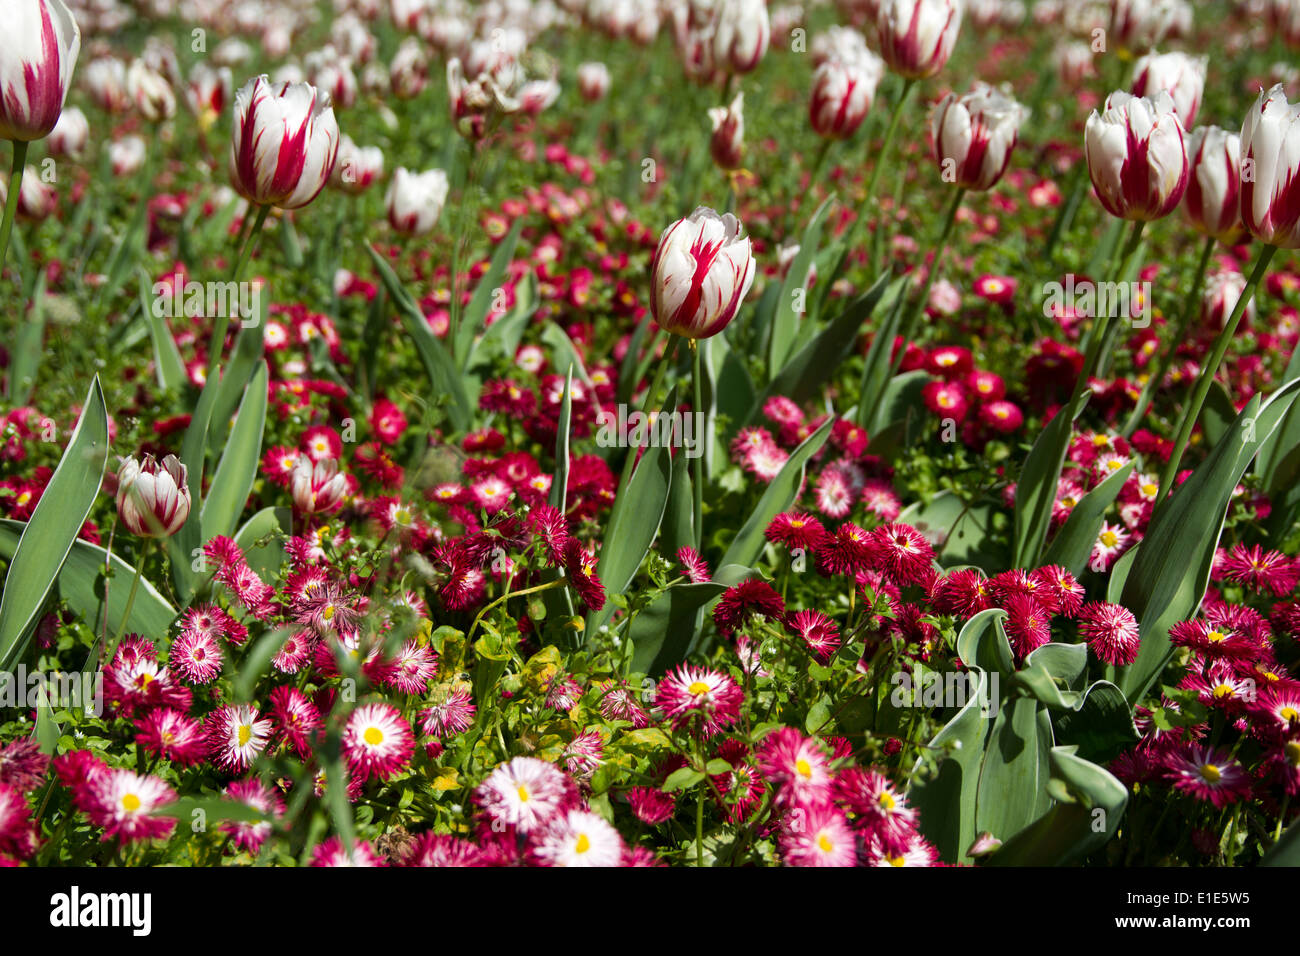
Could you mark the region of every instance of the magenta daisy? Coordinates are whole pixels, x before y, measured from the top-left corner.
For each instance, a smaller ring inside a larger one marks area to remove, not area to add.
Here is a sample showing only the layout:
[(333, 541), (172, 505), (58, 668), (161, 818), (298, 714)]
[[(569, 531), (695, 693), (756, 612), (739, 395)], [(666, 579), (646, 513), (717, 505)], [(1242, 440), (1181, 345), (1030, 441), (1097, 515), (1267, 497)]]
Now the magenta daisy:
[(223, 657), (220, 645), (211, 633), (200, 630), (184, 631), (172, 644), (169, 657), (170, 666), (180, 678), (190, 684), (204, 685), (216, 678), (221, 673)]
[(1091, 602), (1083, 606), (1079, 614), (1079, 634), (1088, 644), (1093, 653), (1105, 663), (1118, 666), (1131, 664), (1136, 660), (1140, 646), (1140, 637), (1138, 624), (1133, 614), (1121, 605), (1105, 602)]
[(890, 851), (879, 838), (872, 839), (868, 846), (868, 858), (872, 867), (930, 867), (939, 864), (939, 857), (937, 849), (920, 835), (914, 833), (908, 841), (906, 847), (900, 852)]
[(202, 724), (187, 715), (175, 710), (166, 708), (155, 708), (136, 721), (137, 743), (146, 750), (181, 766), (199, 763), (207, 753), (207, 741)]
[(823, 663), (829, 660), (841, 644), (838, 626), (832, 619), (819, 611), (805, 610), (792, 615), (787, 622), (787, 627), (793, 632), (801, 637), (807, 646)]
[(542, 828), (575, 804), (577, 799), (576, 791), (570, 779), (552, 763), (532, 757), (515, 757), (507, 763), (499, 765), (475, 790), (473, 797), (489, 820), (517, 829), (520, 833), (528, 834)]
[(745, 625), (752, 616), (766, 620), (779, 619), (784, 612), (784, 603), (778, 593), (764, 581), (751, 578), (727, 589), (717, 603), (713, 615), (714, 622), (723, 634), (729, 634)]
[(784, 545), (791, 550), (800, 549), (806, 551), (820, 542), (826, 535), (826, 531), (819, 520), (812, 516), (801, 513), (783, 513), (777, 515), (770, 523), (765, 531), (765, 537), (771, 542)]
[(404, 694), (420, 695), (426, 691), (429, 682), (437, 672), (437, 656), (430, 646), (415, 639), (407, 639), (396, 656), (383, 671), (383, 681), (389, 686)]
[(360, 706), (349, 717), (342, 738), (343, 752), (354, 775), (361, 779), (388, 779), (406, 769), (414, 750), (414, 737), (410, 726), (395, 706), (383, 703), (373, 703)]
[(714, 670), (683, 664), (663, 677), (657, 688), (655, 704), (675, 728), (692, 727), (705, 737), (710, 737), (738, 720), (744, 692), (729, 675)]
[(1220, 559), (1217, 571), (1224, 579), (1242, 584), (1257, 591), (1268, 591), (1279, 598), (1293, 591), (1300, 577), (1300, 568), (1295, 559), (1290, 558), (1275, 550), (1267, 550), (1258, 545), (1245, 545), (1239, 543)]
[(5, 784), (0, 784), (0, 855), (7, 854), (16, 859), (24, 859), (29, 856), (36, 850), (38, 843), (37, 830), (31, 818), (31, 810), (22, 792), (16, 788)]
[(447, 739), (463, 732), (472, 725), (476, 709), (472, 701), (470, 689), (463, 685), (442, 685), (434, 689), (432, 703), (419, 713), (421, 724), (421, 730), (424, 734), (442, 739)]
[(862, 830), (867, 838), (875, 837), (882, 846), (891, 853), (905, 852), (918, 820), (918, 813), (908, 805), (904, 794), (881, 773), (864, 768), (850, 767), (837, 774), (833, 785), (834, 795), (852, 814), (854, 826)]
[(791, 867), (854, 867), (857, 863), (857, 839), (842, 812), (832, 804), (821, 804), (805, 807), (797, 807), (787, 813), (782, 826), (779, 844), (783, 862)]
[(909, 525), (895, 523), (883, 525), (872, 530), (870, 537), (874, 552), (875, 567), (887, 575), (900, 585), (915, 584), (927, 584), (933, 575), (934, 551), (928, 540), (921, 532)]
[(228, 771), (241, 772), (248, 769), (252, 763), (266, 748), (272, 731), (272, 720), (259, 717), (258, 708), (250, 703), (222, 707), (208, 715), (205, 724), (209, 755), (216, 765)]
[(676, 794), (667, 792), (655, 787), (634, 787), (628, 791), (627, 798), (634, 815), (645, 824), (653, 826), (667, 821), (674, 813), (676, 806)]
[(758, 749), (758, 761), (766, 780), (777, 787), (777, 803), (789, 807), (805, 807), (823, 803), (828, 799), (832, 780), (829, 757), (816, 740), (805, 737), (792, 727), (780, 727), (764, 738)]
[(603, 761), (604, 741), (599, 729), (591, 728), (575, 736), (564, 749), (561, 756), (569, 773), (580, 779), (589, 777), (599, 768)]
[(234, 848), (257, 855), (272, 829), (272, 820), (284, 811), (284, 804), (280, 796), (259, 779), (231, 782), (224, 794), (230, 799), (239, 802), (265, 815), (266, 819), (259, 821), (232, 820), (220, 823), (219, 830), (230, 835)]
[(166, 837), (175, 826), (176, 819), (152, 815), (154, 811), (172, 802), (175, 797), (174, 791), (161, 779), (151, 776), (143, 776), (127, 770), (113, 769), (97, 778), (93, 785), (94, 804), (89, 815), (92, 823), (105, 829), (104, 839), (118, 838), (130, 842)]
[(590, 811), (574, 808), (562, 814), (534, 838), (533, 856), (541, 865), (563, 867), (613, 867), (619, 865), (624, 849), (622, 840), (617, 831), (600, 816)]
[(1007, 618), (1004, 623), (1004, 628), (1013, 650), (1019, 658), (1023, 658), (1037, 648), (1049, 642), (1051, 638), (1050, 625), (1050, 615), (1038, 602), (1035, 598), (1022, 594), (1013, 594), (1006, 603)]
[(282, 685), (273, 689), (270, 696), (275, 728), (279, 738), (287, 743), (300, 757), (307, 758), (312, 752), (315, 738), (323, 723), (319, 709), (296, 687)]
[(1170, 750), (1165, 756), (1166, 777), (1175, 789), (1220, 808), (1242, 799), (1250, 793), (1251, 779), (1241, 766), (1225, 752), (1197, 745)]
[(1048, 565), (1037, 569), (1032, 573), (1042, 587), (1036, 592), (1041, 604), (1049, 611), (1067, 618), (1072, 618), (1077, 615), (1082, 606), (1085, 592), (1083, 587), (1071, 571), (1056, 565)]
[(456, 836), (426, 832), (418, 837), (415, 843), (402, 858), (403, 865), (419, 867), (470, 867), (482, 865), (483, 853), (474, 843)]
[(383, 867), (388, 865), (369, 842), (363, 841), (355, 842), (350, 853), (339, 836), (333, 836), (318, 845), (313, 852), (310, 867)]

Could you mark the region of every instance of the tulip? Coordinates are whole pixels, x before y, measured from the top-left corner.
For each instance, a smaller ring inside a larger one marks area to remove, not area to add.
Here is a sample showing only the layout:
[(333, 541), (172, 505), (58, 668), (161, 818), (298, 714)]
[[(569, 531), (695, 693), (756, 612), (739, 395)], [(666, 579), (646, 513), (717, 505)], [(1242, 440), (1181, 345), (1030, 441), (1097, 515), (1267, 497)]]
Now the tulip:
[(1152, 52), (1141, 57), (1135, 65), (1131, 92), (1136, 96), (1149, 96), (1161, 90), (1169, 93), (1174, 102), (1175, 109), (1185, 129), (1190, 129), (1194, 124), (1200, 105), (1205, 84), (1207, 57), (1194, 57), (1178, 52), (1160, 54)]
[(553, 104), (559, 96), (561, 89), (556, 80), (549, 78), (528, 81), (521, 86), (518, 93), (518, 99), (521, 110), (531, 116), (536, 116)]
[(18, 142), (27, 142), (44, 138), (53, 130), (62, 110), (80, 48), (80, 31), (72, 14), (61, 0), (6, 0), (3, 37), (0, 41), (0, 138)]
[(924, 79), (935, 75), (945, 66), (953, 50), (961, 25), (963, 10), (961, 0), (885, 0), (880, 5), (876, 23), (882, 57), (895, 72), (908, 79)]
[(482, 139), (488, 131), (488, 119), (491, 114), (506, 114), (518, 111), (521, 104), (498, 85), (495, 79), (487, 74), (479, 74), (475, 80), (466, 82), (462, 62), (454, 57), (447, 65), (447, 78), (451, 115), (458, 132), (471, 141)]
[[(1247, 284), (1246, 277), (1234, 270), (1215, 272), (1206, 279), (1202, 300), (1201, 320), (1204, 326), (1219, 331), (1224, 328)], [(1252, 323), (1255, 315), (1255, 304), (1252, 299), (1246, 305), (1243, 317), (1247, 327)]]
[(1017, 140), (1019, 128), (1029, 111), (1022, 105), (981, 82), (976, 82), (971, 91), (960, 98), (951, 93), (943, 99), (931, 117), (935, 156), (945, 182), (954, 183), (962, 188), (981, 191), (990, 189), (1002, 178)]
[(708, 207), (699, 207), (689, 216), (670, 225), (661, 236), (651, 264), (652, 282), (651, 308), (654, 319), (663, 330), (692, 340), (711, 337), (722, 331), (736, 315), (753, 282), (755, 266), (749, 238), (741, 236), (742, 226), (731, 214), (720, 215)]
[(1300, 104), (1290, 105), (1280, 84), (1262, 94), (1246, 116), (1240, 133), (1242, 164), (1241, 201), (1240, 208), (1245, 227), (1258, 240), (1274, 246), (1290, 249), (1300, 248)]
[(147, 146), (141, 137), (130, 135), (112, 143), (109, 147), (110, 162), (114, 175), (120, 178), (126, 178), (134, 175), (142, 168), (147, 157)]
[[(862, 34), (854, 28), (836, 25), (817, 35), (814, 39), (810, 50), (814, 67), (819, 67), (830, 61), (854, 61), (867, 56), (873, 56)], [(874, 20), (874, 11), (869, 18)]]
[(176, 109), (176, 100), (170, 84), (165, 77), (153, 69), (142, 59), (135, 59), (126, 73), (126, 85), (128, 96), (136, 108), (147, 121), (154, 123), (159, 123), (174, 117)]
[(300, 208), (312, 202), (325, 186), (335, 166), (339, 145), (339, 129), (327, 95), (319, 95), (314, 87), (306, 84), (287, 84), (276, 89), (264, 75), (249, 81), (237, 94), (230, 161), (232, 184), (244, 198), (263, 207)]
[(89, 137), (89, 124), (83, 111), (74, 106), (64, 110), (58, 122), (45, 143), (51, 155), (76, 158), (80, 156), (85, 148)]
[(355, 104), (358, 86), (356, 77), (347, 61), (330, 54), (332, 53), (319, 54), (308, 63), (311, 84), (321, 91), (329, 95), (331, 103), (341, 108), (346, 108)]
[(389, 221), (393, 228), (404, 235), (413, 236), (428, 233), (435, 225), (445, 203), (449, 190), (448, 176), (441, 170), (434, 169), (416, 175), (403, 168), (398, 168), (394, 174), (387, 193), (386, 202)]
[(331, 185), (344, 192), (353, 195), (358, 195), (368, 189), (383, 175), (384, 159), (382, 150), (377, 147), (359, 147), (345, 134), (341, 141), (338, 157), (331, 179)]
[(1103, 113), (1092, 112), (1085, 127), (1085, 150), (1089, 174), (1102, 205), (1115, 217), (1135, 221), (1151, 221), (1168, 215), (1179, 203), (1187, 186), (1189, 171), (1183, 128), (1169, 94), (1161, 91), (1152, 98), (1139, 98), (1123, 92), (1115, 92), (1107, 99)]
[(86, 67), (83, 74), (84, 85), (92, 100), (98, 107), (111, 114), (121, 113), (129, 109), (131, 102), (126, 85), (126, 67), (122, 62), (111, 57), (104, 56), (92, 60)]
[(820, 64), (814, 75), (809, 110), (810, 123), (817, 134), (828, 139), (846, 139), (852, 136), (861, 125), (872, 106), (879, 83), (883, 76), (884, 62), (874, 54), (865, 50), (853, 60), (831, 59)]
[(290, 479), (291, 493), (295, 507), (304, 514), (328, 513), (340, 504), (348, 488), (347, 478), (338, 471), (337, 460), (329, 459), (313, 462), (307, 456), (300, 456), (295, 463)]
[(27, 221), (36, 223), (44, 221), (54, 212), (58, 201), (58, 193), (52, 186), (42, 181), (39, 172), (36, 168), (28, 166), (22, 179), (17, 213), (19, 217)]
[(1120, 48), (1135, 53), (1145, 52), (1161, 42), (1174, 24), (1178, 12), (1175, 0), (1112, 0), (1110, 26), (1106, 38)]
[(713, 129), (710, 145), (711, 155), (720, 169), (728, 171), (738, 169), (741, 165), (744, 149), (743, 93), (738, 93), (729, 106), (710, 109), (708, 113)]
[(160, 465), (152, 455), (146, 455), (142, 463), (131, 457), (123, 461), (117, 475), (116, 507), (123, 526), (133, 534), (146, 537), (169, 537), (179, 531), (186, 521), (191, 510), (191, 497), (187, 482), (187, 468), (174, 455), (167, 455)]
[(1244, 237), (1245, 229), (1242, 223), (1240, 198), (1241, 186), (1241, 141), (1239, 136), (1215, 126), (1195, 128), (1188, 136), (1189, 176), (1185, 205), (1187, 215), (1193, 226), (1204, 235), (1218, 239), (1228, 244), (1234, 244)]
[(1052, 56), (1062, 83), (1070, 88), (1079, 86), (1095, 74), (1094, 55), (1089, 44), (1075, 41), (1058, 44), (1053, 50)]
[(578, 69), (578, 87), (581, 97), (588, 102), (595, 102), (601, 100), (607, 95), (610, 85), (610, 74), (604, 63), (598, 62), (588, 62), (580, 65)]
[(192, 70), (184, 92), (185, 101), (188, 108), (198, 119), (200, 130), (206, 133), (223, 113), (232, 93), (232, 73), (228, 67), (213, 68), (200, 61)]
[(712, 45), (715, 63), (736, 73), (746, 73), (755, 69), (768, 49), (771, 32), (766, 0), (719, 0), (713, 27)]

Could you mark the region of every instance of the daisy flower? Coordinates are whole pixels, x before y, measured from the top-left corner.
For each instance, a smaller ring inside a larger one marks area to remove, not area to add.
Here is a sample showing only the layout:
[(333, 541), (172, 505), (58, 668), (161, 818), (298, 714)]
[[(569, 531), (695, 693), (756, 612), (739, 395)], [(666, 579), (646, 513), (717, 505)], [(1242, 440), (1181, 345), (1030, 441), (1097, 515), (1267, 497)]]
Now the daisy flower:
[(729, 634), (742, 627), (752, 616), (767, 620), (779, 619), (784, 613), (785, 605), (779, 594), (766, 582), (751, 578), (727, 589), (720, 598), (713, 614), (714, 622), (723, 634)]
[(788, 814), (783, 824), (778, 842), (784, 865), (795, 867), (854, 867), (857, 863), (857, 840), (842, 812), (830, 803), (805, 807), (797, 807)]
[(1013, 650), (1021, 660), (1037, 648), (1051, 641), (1050, 615), (1038, 602), (1035, 598), (1022, 594), (1013, 594), (1006, 603), (1005, 609), (1008, 615), (1004, 623), (1004, 628)]
[(1177, 623), (1168, 630), (1172, 646), (1190, 648), (1205, 658), (1213, 660), (1250, 661), (1259, 658), (1262, 649), (1258, 643), (1244, 635), (1220, 625), (1199, 619)]
[(1137, 659), (1140, 643), (1138, 624), (1133, 614), (1121, 605), (1099, 601), (1085, 604), (1079, 614), (1079, 634), (1089, 645), (1094, 654), (1105, 663), (1118, 666), (1131, 664)]
[(154, 708), (136, 722), (137, 733), (136, 742), (146, 750), (181, 766), (199, 763), (207, 753), (207, 741), (201, 724), (182, 712), (167, 708)]
[(605, 590), (599, 577), (596, 573), (597, 557), (590, 552), (577, 539), (571, 538), (565, 542), (563, 553), (565, 572), (570, 582), (587, 608), (593, 612), (602, 610), (606, 600)]
[(879, 519), (888, 522), (894, 521), (901, 512), (901, 501), (889, 483), (875, 479), (865, 482), (860, 498), (867, 511)]
[(38, 840), (36, 828), (31, 818), (31, 810), (22, 792), (16, 788), (5, 784), (0, 784), (0, 854), (7, 854), (18, 859), (25, 859), (37, 848)]
[(212, 634), (202, 630), (190, 630), (182, 633), (172, 645), (169, 658), (170, 665), (183, 681), (200, 686), (209, 683), (221, 673), (223, 659), (220, 645)]
[(921, 532), (909, 525), (894, 523), (876, 527), (869, 535), (873, 547), (876, 567), (900, 585), (913, 584), (926, 584), (933, 575), (934, 552), (930, 543)]
[(358, 707), (349, 717), (342, 738), (342, 747), (351, 770), (360, 779), (388, 779), (406, 769), (414, 750), (414, 737), (409, 725), (396, 707), (383, 703), (373, 703)]
[(1109, 570), (1117, 559), (1127, 550), (1133, 535), (1121, 525), (1114, 525), (1108, 522), (1104, 522), (1092, 549), (1089, 565), (1093, 570)]
[(359, 841), (354, 844), (351, 853), (347, 852), (340, 837), (333, 836), (318, 845), (313, 852), (310, 867), (383, 867), (388, 865), (371, 844), (365, 841)]
[(211, 713), (205, 721), (209, 754), (215, 764), (225, 770), (235, 772), (244, 772), (267, 746), (272, 730), (271, 719), (260, 718), (258, 709), (254, 704), (225, 705)]
[(893, 854), (905, 852), (914, 832), (918, 817), (917, 812), (907, 804), (905, 795), (882, 774), (876, 771), (857, 767), (849, 767), (836, 776), (833, 786), (834, 796), (852, 813), (855, 827), (860, 828), (866, 837), (875, 837), (883, 847)]
[(830, 762), (825, 752), (816, 740), (805, 737), (794, 728), (781, 727), (766, 736), (758, 748), (758, 760), (765, 779), (777, 786), (777, 804), (789, 807), (807, 807), (826, 802), (830, 792), (831, 781)]
[(660, 824), (672, 817), (676, 807), (676, 794), (666, 792), (656, 787), (634, 787), (628, 791), (627, 798), (634, 815), (645, 824), (652, 826)]
[(824, 663), (829, 660), (841, 644), (838, 626), (833, 620), (821, 612), (813, 610), (799, 611), (788, 619), (787, 627), (802, 638), (809, 649)]
[(601, 695), (598, 706), (603, 717), (607, 720), (621, 720), (630, 722), (634, 729), (641, 729), (650, 725), (649, 715), (637, 700), (635, 691), (624, 684), (615, 684)]
[(94, 805), (89, 815), (92, 823), (105, 829), (104, 839), (119, 838), (124, 841), (139, 841), (167, 836), (175, 826), (174, 818), (152, 816), (153, 811), (172, 802), (176, 794), (163, 780), (152, 776), (143, 776), (124, 769), (112, 769), (96, 779), (93, 785)]
[(306, 758), (311, 754), (315, 737), (323, 723), (319, 709), (298, 688), (287, 685), (280, 685), (273, 689), (270, 696), (272, 716), (278, 737), (288, 743), (290, 747), (302, 757)]
[(734, 823), (743, 822), (758, 805), (764, 791), (763, 776), (753, 761), (753, 755), (749, 747), (740, 740), (730, 739), (724, 741), (717, 750), (717, 757), (724, 760), (731, 765), (731, 771), (710, 777), (721, 798), (721, 806), (728, 821)]
[(283, 799), (259, 779), (232, 782), (226, 789), (225, 794), (229, 799), (239, 802), (269, 817), (261, 821), (223, 821), (218, 829), (231, 836), (232, 842), (237, 849), (256, 855), (271, 832), (273, 824), (271, 819), (280, 815), (284, 809)]
[(850, 511), (854, 502), (854, 494), (843, 474), (839, 471), (827, 468), (818, 478), (814, 492), (818, 511), (830, 518), (839, 519), (845, 517)]
[(690, 583), (705, 583), (711, 581), (711, 572), (706, 562), (692, 546), (683, 546), (678, 549), (676, 557)]
[(1266, 686), (1257, 700), (1255, 711), (1255, 721), (1259, 729), (1272, 736), (1285, 736), (1294, 734), (1300, 730), (1300, 685), (1288, 682), (1287, 686)]
[(869, 569), (873, 556), (871, 541), (867, 531), (851, 522), (844, 522), (835, 531), (813, 544), (820, 569), (831, 575), (853, 575)]
[(990, 584), (979, 569), (968, 568), (950, 572), (937, 580), (931, 591), (931, 598), (937, 609), (963, 619), (968, 618), (992, 606)]
[(1225, 752), (1197, 745), (1174, 749), (1165, 755), (1165, 775), (1174, 788), (1220, 809), (1247, 796), (1251, 787), (1250, 777), (1238, 763)]
[(417, 867), (470, 867), (482, 865), (483, 857), (480, 848), (468, 840), (450, 835), (427, 832), (418, 836), (413, 844), (402, 857), (403, 865)]
[(1242, 584), (1257, 591), (1270, 591), (1274, 596), (1281, 597), (1294, 590), (1300, 575), (1300, 568), (1296, 561), (1275, 550), (1266, 550), (1258, 545), (1236, 544), (1219, 562), (1218, 571), (1224, 579)]
[(590, 777), (602, 763), (604, 740), (599, 730), (593, 728), (584, 731), (573, 738), (565, 748), (561, 756), (569, 773), (580, 778)]
[(1075, 617), (1082, 607), (1085, 590), (1073, 574), (1065, 568), (1055, 565), (1048, 565), (1037, 569), (1032, 573), (1042, 587), (1037, 593), (1040, 603), (1051, 612), (1069, 618)]
[(430, 646), (412, 638), (405, 641), (397, 655), (384, 670), (383, 677), (384, 683), (402, 693), (416, 695), (423, 694), (437, 670), (437, 656)]
[(577, 798), (574, 786), (568, 777), (554, 765), (538, 758), (521, 756), (497, 767), (475, 790), (474, 799), (489, 820), (517, 829), (520, 833), (527, 834), (539, 830), (575, 804)]
[(656, 706), (676, 729), (696, 725), (702, 736), (710, 737), (738, 720), (744, 692), (729, 675), (714, 670), (683, 664), (665, 676), (658, 686), (656, 696)]
[(534, 840), (533, 857), (543, 865), (563, 867), (613, 867), (619, 865), (624, 849), (622, 840), (617, 831), (601, 817), (590, 811), (579, 809), (570, 809), (542, 831)]
[(472, 701), (470, 689), (463, 685), (443, 685), (433, 690), (433, 703), (419, 713), (422, 733), (442, 739), (447, 739), (465, 731), (472, 725), (476, 709)]
[(890, 852), (877, 837), (868, 844), (868, 857), (872, 867), (931, 867), (938, 864), (939, 856), (936, 848), (918, 834), (913, 834), (902, 852)]
[(818, 519), (810, 515), (802, 513), (781, 513), (772, 519), (765, 531), (765, 536), (769, 542), (784, 545), (791, 550), (801, 549), (806, 551), (819, 543), (826, 535), (826, 530)]

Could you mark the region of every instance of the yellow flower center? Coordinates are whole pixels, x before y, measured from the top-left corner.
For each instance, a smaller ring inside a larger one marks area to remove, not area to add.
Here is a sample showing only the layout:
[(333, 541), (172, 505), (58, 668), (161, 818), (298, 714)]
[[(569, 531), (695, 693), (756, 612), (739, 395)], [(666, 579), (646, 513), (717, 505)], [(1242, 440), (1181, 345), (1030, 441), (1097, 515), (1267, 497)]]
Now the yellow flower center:
[(710, 688), (708, 684), (702, 681), (696, 681), (688, 686), (688, 693), (697, 696), (708, 693)]
[(129, 813), (133, 813), (141, 808), (142, 803), (138, 796), (132, 793), (126, 793), (121, 800), (122, 808)]
[(1200, 769), (1200, 774), (1207, 783), (1218, 783), (1222, 775), (1220, 770), (1216, 765), (1210, 764), (1205, 764)]
[(887, 857), (889, 864), (894, 867), (903, 867), (905, 864), (905, 857), (901, 856), (893, 856)]
[(1285, 706), (1278, 712), (1278, 716), (1285, 721), (1292, 722), (1300, 720), (1300, 710), (1291, 706)]
[(331, 620), (335, 613), (335, 605), (329, 604), (323, 609), (322, 614), (323, 620), (327, 621)]
[(1147, 497), (1154, 496), (1158, 491), (1158, 486), (1152, 482), (1147, 482), (1142, 484), (1140, 489), (1142, 494)]
[(878, 803), (881, 808), (887, 810), (892, 810), (896, 807), (896, 802), (892, 796), (886, 791), (882, 791), (878, 799)]
[(526, 786), (520, 784), (517, 789), (517, 792), (520, 802), (526, 802), (531, 798)]
[(576, 853), (583, 854), (589, 851), (591, 844), (589, 839), (586, 834), (580, 834), (575, 844), (574, 849)]
[(802, 758), (797, 760), (795, 766), (796, 772), (801, 776), (807, 778), (812, 776), (812, 768), (808, 761)]
[(372, 747), (380, 745), (384, 739), (384, 734), (378, 727), (372, 726), (366, 729), (363, 736), (366, 743)]
[(1207, 641), (1211, 643), (1221, 643), (1227, 639), (1227, 635), (1217, 630), (1212, 630), (1206, 634)]
[(1109, 548), (1117, 546), (1118, 540), (1118, 536), (1112, 531), (1106, 530), (1100, 536), (1100, 540), (1103, 545)]
[(817, 843), (818, 847), (825, 853), (833, 852), (834, 846), (830, 839), (825, 834), (821, 834), (818, 836)]
[(1234, 688), (1230, 685), (1221, 683), (1214, 688), (1213, 695), (1216, 699), (1221, 699), (1225, 697), (1232, 696), (1234, 692)]
[(1294, 767), (1300, 767), (1300, 742), (1292, 741), (1286, 744), (1284, 748), (1284, 755), (1290, 765)]
[(242, 725), (238, 727), (237, 736), (238, 746), (244, 746), (248, 745), (251, 739), (252, 733), (251, 725)]

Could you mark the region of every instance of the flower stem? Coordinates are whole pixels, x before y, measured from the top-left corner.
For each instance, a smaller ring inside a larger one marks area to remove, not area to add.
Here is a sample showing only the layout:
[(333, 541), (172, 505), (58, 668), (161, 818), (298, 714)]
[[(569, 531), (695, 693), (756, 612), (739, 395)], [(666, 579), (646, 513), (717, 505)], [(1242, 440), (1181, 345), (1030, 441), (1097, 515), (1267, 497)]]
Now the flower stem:
[[(869, 181), (854, 234), (855, 240), (871, 209), (876, 206), (877, 189), (882, 171), (887, 164), (891, 149), (904, 109), (916, 82), (913, 78), (906, 78), (904, 82), (890, 119), (880, 151)], [(873, 276), (878, 270), (879, 264), (875, 261), (874, 256), (871, 263)], [(877, 230), (883, 229), (883, 222), (877, 221), (876, 226)]]
[(13, 141), (12, 171), (8, 187), (7, 199), (2, 222), (0, 222), (0, 272), (5, 264), (13, 223), (20, 199), (21, 187), (29, 144), (24, 141)]
[[(695, 545), (697, 550), (701, 548), (703, 539), (702, 515), (703, 511), (703, 465), (705, 448), (701, 447), (700, 452), (692, 461), (693, 497), (693, 524)], [(704, 415), (703, 390), (703, 380), (701, 360), (701, 351), (696, 340), (690, 339), (689, 344), (693, 359), (693, 413)], [(709, 440), (709, 432), (707, 422), (699, 437), (702, 443)]]
[[(1108, 332), (1113, 317), (1107, 309), (1097, 319), (1089, 333), (1084, 362), (1077, 379), (1069, 402), (1064, 408), (1072, 408), (1087, 386), (1088, 380), (1095, 375), (1102, 350), (1109, 337)], [(1135, 222), (1129, 240), (1118, 257), (1118, 265), (1112, 265), (1111, 273), (1118, 276), (1122, 274), (1129, 260), (1134, 254), (1139, 246), (1146, 223), (1140, 220)]]
[[(231, 282), (238, 283), (243, 272), (247, 265), (271, 209), (269, 206), (260, 206), (250, 232), (244, 241), (242, 248), (231, 275)], [(223, 356), (225, 339), (229, 326), (229, 314), (218, 315), (209, 346), (207, 376), (219, 374), (221, 361)]]
[(1166, 347), (1158, 358), (1154, 368), (1149, 374), (1140, 397), (1122, 433), (1127, 439), (1135, 431), (1150, 402), (1155, 391), (1159, 387), (1168, 371), (1179, 346), (1184, 339), (1198, 298), (1201, 292), (1209, 260), (1217, 243), (1215, 237), (1207, 237), (1203, 244), (1202, 251), (1193, 282), (1188, 288), (1177, 323)]
[[(642, 415), (648, 419), (654, 401), (660, 390), (668, 369), (673, 363), (681, 337), (672, 335), (656, 368), (655, 376), (642, 401)], [(622, 493), (629, 481), (636, 459), (636, 449), (628, 448), (617, 493)]]
[(1253, 271), (1241, 293), (1230, 317), (1216, 339), (1211, 356), (1201, 371), (1189, 404), (1183, 415), (1171, 455), (1162, 473), (1155, 504), (1158, 509), (1171, 489), (1182, 457), (1199, 416), (1207, 394), (1243, 316), (1267, 270), (1278, 247), (1265, 244)]
[(115, 634), (112, 644), (108, 648), (104, 660), (108, 662), (112, 661), (118, 644), (123, 636), (130, 617), (143, 573), (143, 568), (153, 539), (145, 537), (142, 541), (131, 588), (129, 592), (124, 612)]

